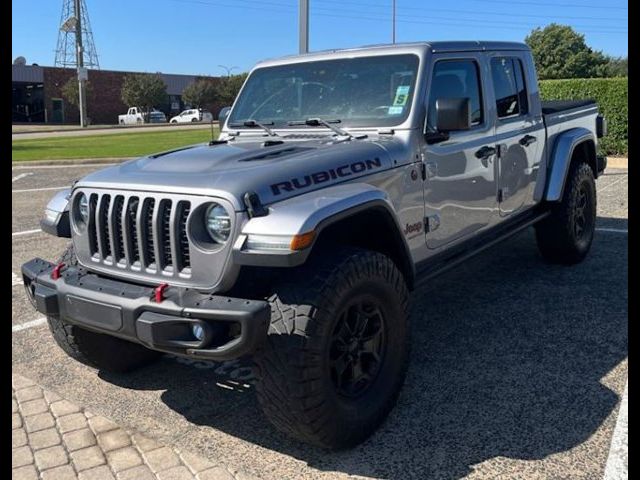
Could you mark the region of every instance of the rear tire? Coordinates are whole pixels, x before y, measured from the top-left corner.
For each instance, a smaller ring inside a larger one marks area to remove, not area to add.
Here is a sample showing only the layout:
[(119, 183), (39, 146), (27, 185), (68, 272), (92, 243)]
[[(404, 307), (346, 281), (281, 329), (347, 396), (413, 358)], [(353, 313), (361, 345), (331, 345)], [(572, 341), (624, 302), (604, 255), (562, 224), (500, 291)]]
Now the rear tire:
[(278, 429), (301, 441), (332, 449), (352, 447), (369, 437), (384, 420), (395, 404), (404, 381), (408, 362), (408, 292), (403, 276), (390, 258), (375, 252), (350, 248), (333, 253), (333, 258), (310, 262), (296, 271), (286, 283), (279, 286), (270, 298), (272, 317), (267, 341), (255, 357), (258, 372), (257, 395), (265, 415)]
[[(84, 364), (101, 370), (121, 373), (131, 371), (149, 364), (158, 359), (162, 353), (150, 350), (140, 345), (107, 335), (96, 333), (68, 323), (58, 317), (48, 316), (47, 321), (55, 341), (67, 355)], [(59, 261), (69, 266), (78, 266), (73, 245), (69, 245)]]
[(583, 162), (576, 162), (571, 165), (568, 175), (562, 200), (551, 208), (551, 214), (535, 225), (536, 238), (539, 250), (544, 259), (552, 263), (568, 265), (579, 263), (585, 258), (591, 247), (595, 230), (597, 205), (595, 179), (593, 171), (589, 165)]

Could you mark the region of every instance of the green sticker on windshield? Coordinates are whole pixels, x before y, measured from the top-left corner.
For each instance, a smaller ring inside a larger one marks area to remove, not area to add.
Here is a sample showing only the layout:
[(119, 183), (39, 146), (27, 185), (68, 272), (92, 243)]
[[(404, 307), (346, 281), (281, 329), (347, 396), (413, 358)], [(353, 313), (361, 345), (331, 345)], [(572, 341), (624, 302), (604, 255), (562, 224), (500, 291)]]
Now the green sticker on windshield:
[(404, 106), (408, 99), (410, 86), (398, 86), (396, 90), (395, 98), (394, 99), (393, 106)]

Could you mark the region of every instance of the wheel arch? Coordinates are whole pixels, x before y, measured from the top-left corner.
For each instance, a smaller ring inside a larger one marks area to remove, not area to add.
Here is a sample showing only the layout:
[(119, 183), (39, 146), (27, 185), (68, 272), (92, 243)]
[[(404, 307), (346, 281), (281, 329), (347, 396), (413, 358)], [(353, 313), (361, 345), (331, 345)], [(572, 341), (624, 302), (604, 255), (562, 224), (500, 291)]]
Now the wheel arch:
[[(304, 264), (310, 256), (324, 255), (332, 246), (343, 245), (364, 248), (383, 253), (392, 259), (403, 275), (409, 289), (413, 288), (415, 272), (410, 250), (404, 237), (395, 212), (384, 191), (367, 184), (349, 184), (337, 186), (300, 196), (269, 207), (269, 215), (252, 219), (244, 226), (239, 242), (234, 246), (234, 259), (243, 265), (293, 267)], [(314, 240), (309, 248), (286, 255), (277, 255), (246, 253), (241, 250), (247, 234), (284, 233), (301, 234), (314, 231)]]
[(551, 169), (548, 178), (547, 186), (544, 197), (544, 200), (551, 202), (557, 202), (561, 200), (563, 195), (567, 177), (571, 164), (582, 158), (590, 166), (594, 173), (594, 177), (598, 177), (598, 170), (596, 152), (596, 142), (594, 133), (586, 128), (573, 128), (563, 133), (556, 139), (552, 154), (551, 163)]

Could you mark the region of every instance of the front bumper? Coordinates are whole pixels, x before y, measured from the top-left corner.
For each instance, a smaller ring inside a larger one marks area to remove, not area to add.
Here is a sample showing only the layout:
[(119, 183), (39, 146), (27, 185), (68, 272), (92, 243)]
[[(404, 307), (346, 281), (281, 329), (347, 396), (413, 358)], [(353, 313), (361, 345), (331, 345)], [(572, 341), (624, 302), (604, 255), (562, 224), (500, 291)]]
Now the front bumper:
[[(110, 335), (141, 344), (151, 349), (183, 355), (193, 358), (220, 361), (236, 358), (252, 353), (266, 337), (270, 316), (270, 305), (264, 301), (234, 298), (202, 293), (186, 288), (170, 287), (165, 290), (164, 298), (160, 303), (154, 300), (154, 288), (102, 277), (87, 271), (81, 267), (71, 267), (61, 271), (59, 278), (55, 279), (51, 276), (56, 265), (36, 257), (22, 266), (23, 280), (29, 296), (37, 310), (45, 315), (59, 317), (69, 323), (97, 332)], [(196, 338), (192, 332), (194, 324), (202, 327), (201, 339)]]

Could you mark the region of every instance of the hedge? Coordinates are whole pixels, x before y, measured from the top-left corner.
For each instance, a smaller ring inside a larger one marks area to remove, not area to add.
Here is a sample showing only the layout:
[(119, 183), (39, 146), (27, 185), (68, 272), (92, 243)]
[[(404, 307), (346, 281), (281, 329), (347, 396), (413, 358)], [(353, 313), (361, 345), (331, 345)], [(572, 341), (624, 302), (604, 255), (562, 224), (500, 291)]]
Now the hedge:
[(619, 155), (626, 156), (628, 152), (628, 77), (614, 78), (570, 79), (562, 80), (543, 80), (539, 82), (541, 96), (543, 100), (576, 99), (594, 99), (598, 104), (599, 110), (606, 117), (608, 126), (608, 135), (599, 141), (599, 149), (602, 154), (609, 155)]

